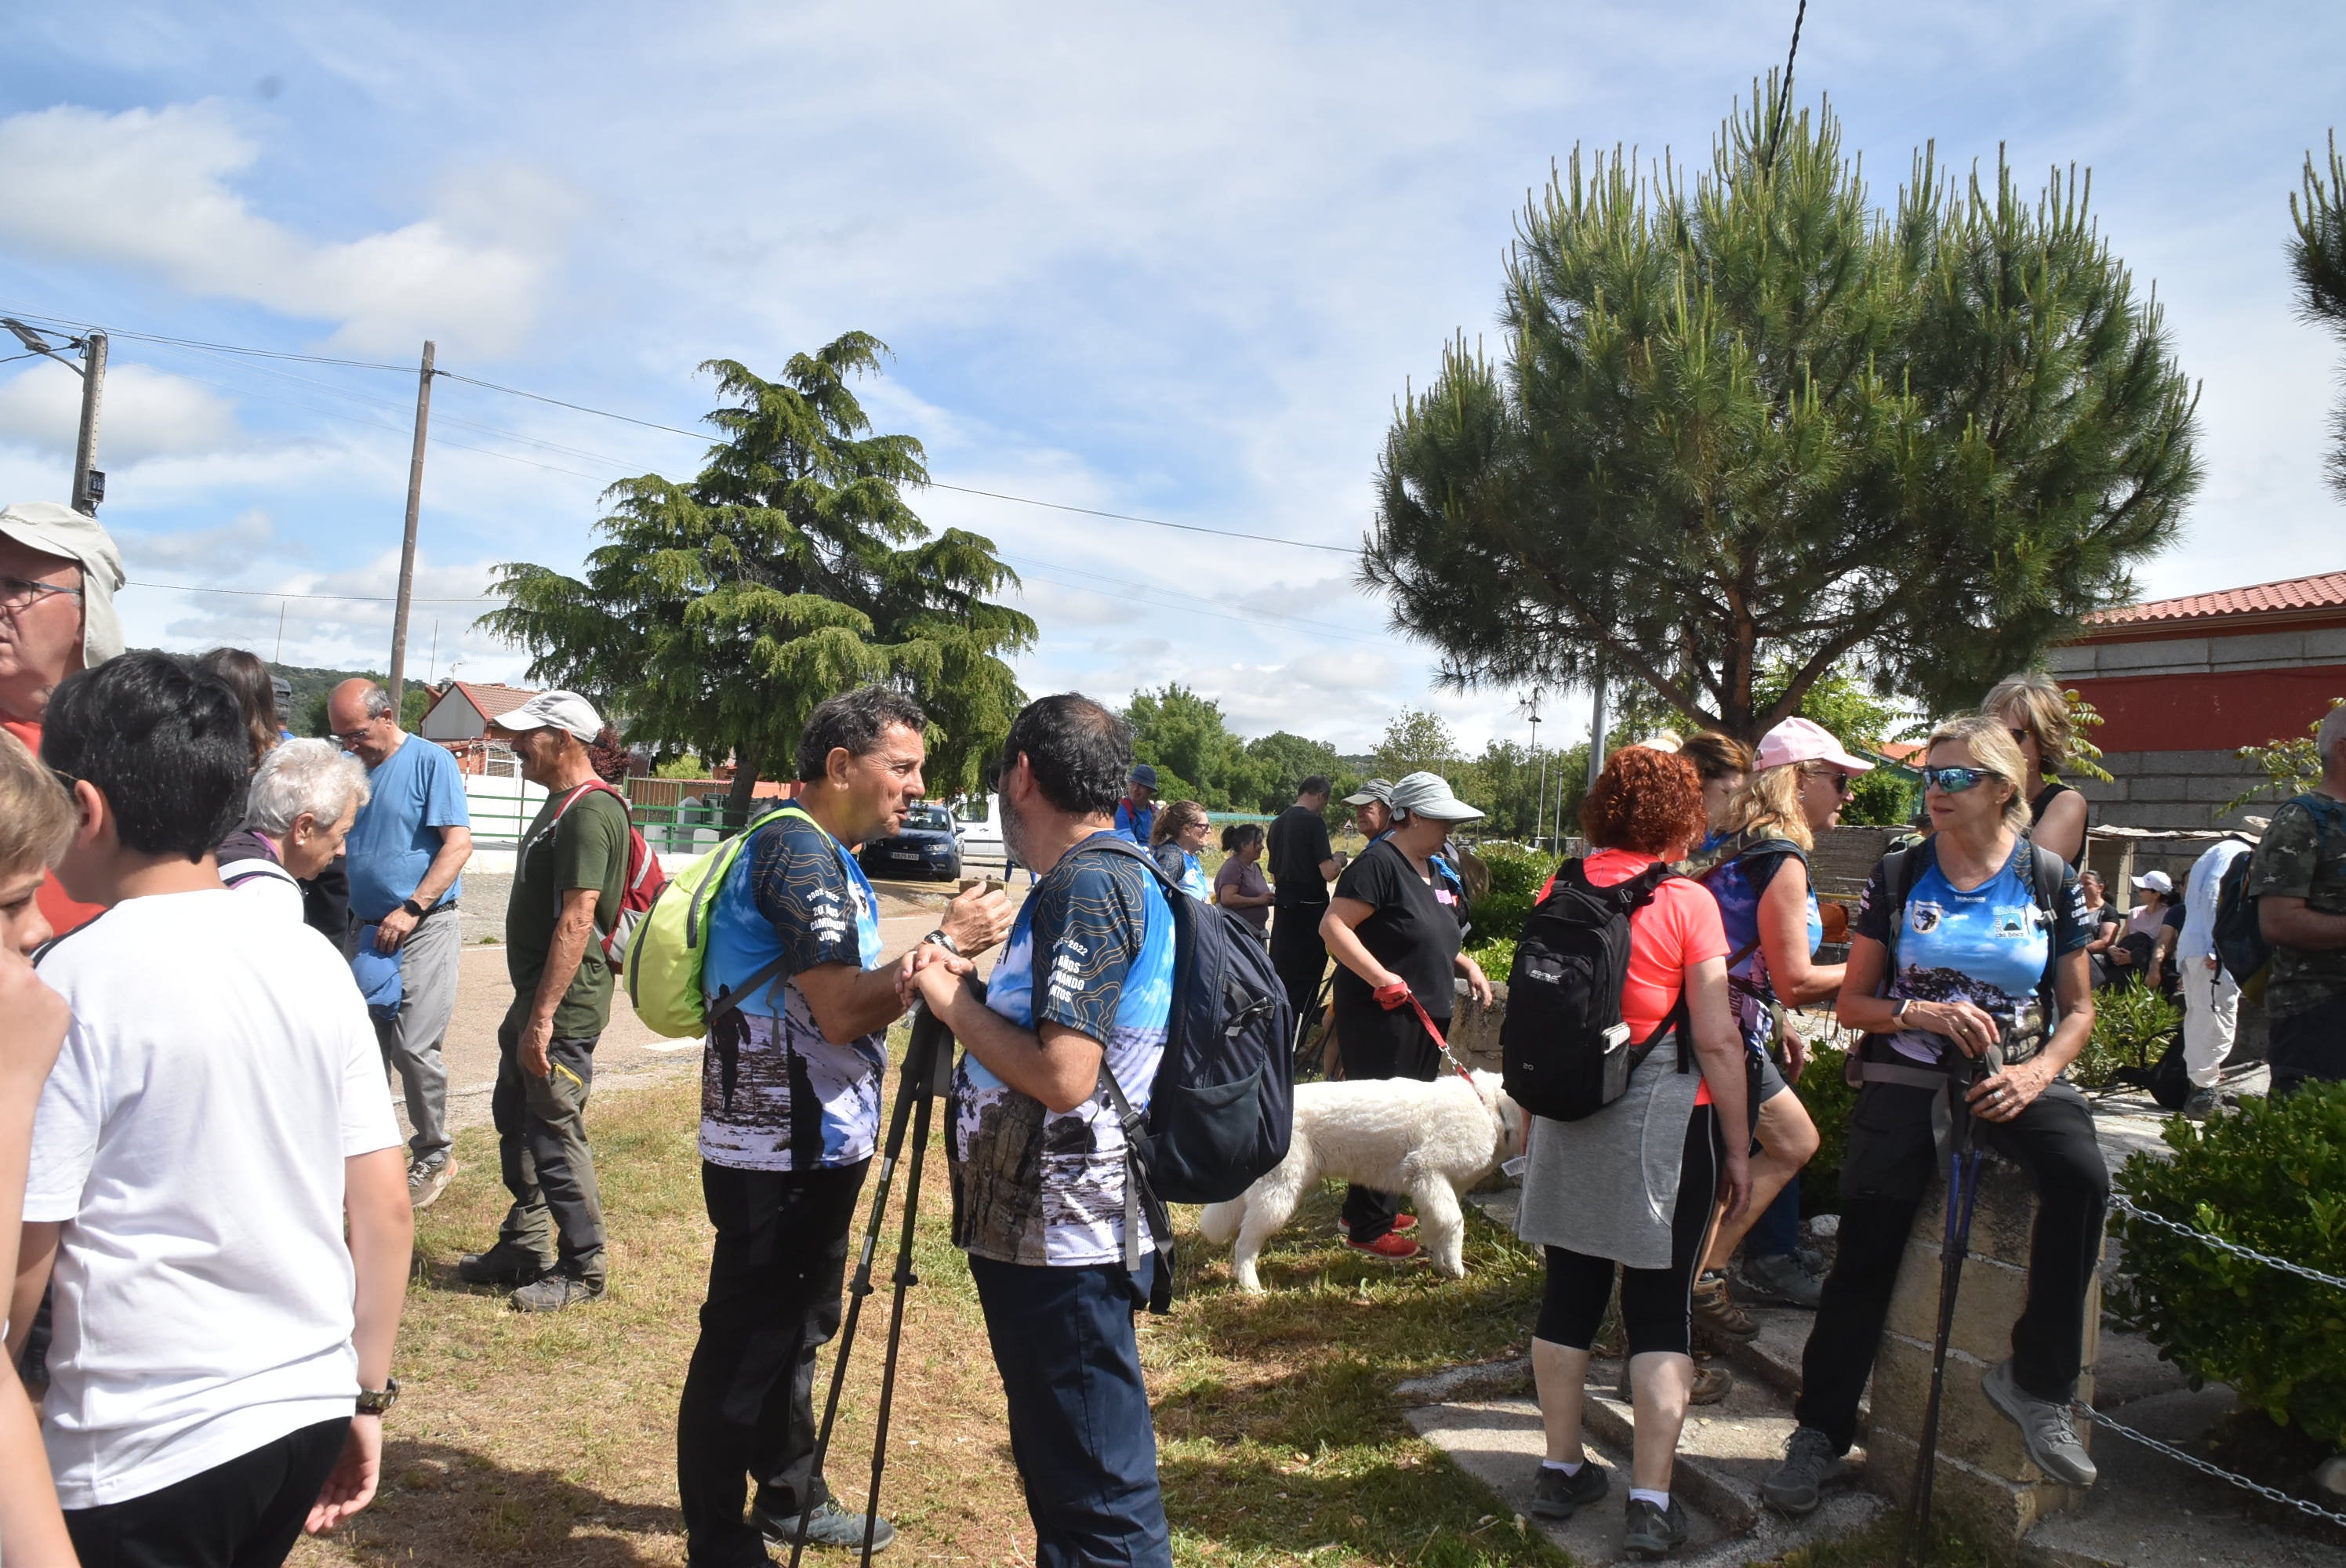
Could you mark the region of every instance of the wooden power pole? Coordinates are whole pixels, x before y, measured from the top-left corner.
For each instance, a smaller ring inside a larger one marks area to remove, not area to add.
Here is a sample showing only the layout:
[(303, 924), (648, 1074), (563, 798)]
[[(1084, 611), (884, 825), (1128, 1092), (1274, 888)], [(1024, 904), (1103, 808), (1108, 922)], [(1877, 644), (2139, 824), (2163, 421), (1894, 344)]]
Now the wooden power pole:
[(403, 710), (405, 660), (417, 540), (420, 497), (425, 456), (435, 344), (426, 340), (423, 348), (400, 567), (397, 585), (393, 630), (387, 686), (394, 721)]
[(93, 330), (84, 338), (83, 392), (75, 463), (72, 509), (94, 517), (103, 494), (104, 476), (95, 469), (102, 391), (108, 350), (107, 335)]

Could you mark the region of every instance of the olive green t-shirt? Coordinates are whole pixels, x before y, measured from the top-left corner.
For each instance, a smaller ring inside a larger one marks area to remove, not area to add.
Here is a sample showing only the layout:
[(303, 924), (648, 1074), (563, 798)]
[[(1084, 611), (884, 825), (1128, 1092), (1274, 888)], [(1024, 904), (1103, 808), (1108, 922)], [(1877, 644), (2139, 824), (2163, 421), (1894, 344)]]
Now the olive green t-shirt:
[[(2346, 806), (2317, 793), (2285, 803), (2275, 811), (2252, 860), (2244, 891), (2250, 897), (2275, 895), (2302, 899), (2315, 911), (2334, 914), (2346, 913)], [(2269, 1015), (2277, 1019), (2305, 1012), (2346, 991), (2346, 950), (2309, 950), (2275, 943), (2265, 998)]]
[[(630, 841), (627, 810), (609, 791), (597, 789), (581, 795), (556, 823), (555, 813), (564, 795), (551, 794), (533, 822), (518, 853), (506, 916), (508, 972), (515, 993), (510, 1015), (525, 1020), (532, 1005), (553, 939), (564, 891), (590, 888), (598, 891), (595, 912), (597, 932), (607, 932), (615, 922), (624, 889)], [(591, 939), (555, 1015), (552, 1033), (559, 1039), (592, 1039), (607, 1026), (615, 979), (598, 940)]]

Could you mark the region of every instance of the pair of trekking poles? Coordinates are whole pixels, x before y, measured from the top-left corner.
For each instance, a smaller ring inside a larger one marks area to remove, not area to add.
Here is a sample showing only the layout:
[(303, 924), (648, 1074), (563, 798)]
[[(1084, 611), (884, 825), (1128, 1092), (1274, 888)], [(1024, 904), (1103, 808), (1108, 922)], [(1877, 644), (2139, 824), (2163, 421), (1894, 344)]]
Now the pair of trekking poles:
[[(864, 1299), (873, 1294), (872, 1269), (892, 1184), (910, 1131), (911, 1149), (894, 1273), (893, 1292), (874, 1435), (861, 1558), (865, 1568), (872, 1563), (907, 1292), (919, 1280), (913, 1270), (915, 1228), (934, 1098), (941, 1093), (954, 1042), (951, 1033), (925, 1005), (916, 1003), (894, 1103), (882, 1147), (871, 1217), (858, 1259), (809, 1476), (821, 1478)], [(808, 1541), (814, 1511), (812, 1499), (801, 1495), (789, 1568), (799, 1568)]]

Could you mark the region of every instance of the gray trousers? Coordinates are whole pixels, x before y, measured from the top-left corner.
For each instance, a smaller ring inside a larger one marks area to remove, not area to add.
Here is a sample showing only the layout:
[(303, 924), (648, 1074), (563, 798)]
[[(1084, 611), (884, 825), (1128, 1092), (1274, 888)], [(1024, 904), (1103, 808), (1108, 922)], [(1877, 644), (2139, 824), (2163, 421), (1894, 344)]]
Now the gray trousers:
[(595, 1169), (583, 1116), (590, 1091), (596, 1038), (554, 1038), (549, 1044), (549, 1075), (541, 1079), (523, 1067), (517, 1054), (521, 1020), (510, 1013), (499, 1028), (499, 1067), (492, 1101), (493, 1119), (499, 1138), (502, 1177), (513, 1199), (500, 1229), (499, 1243), (528, 1251), (549, 1268), (599, 1288), (604, 1283), (606, 1236)]
[(399, 1075), (413, 1135), (410, 1141), (412, 1162), (444, 1158), (452, 1142), (446, 1127), (446, 1073), (442, 1044), (450, 1026), (456, 1001), (461, 950), (461, 925), (459, 912), (450, 910), (430, 915), (411, 932), (399, 949), (403, 998), (396, 1020), (373, 1023), (384, 1061)]

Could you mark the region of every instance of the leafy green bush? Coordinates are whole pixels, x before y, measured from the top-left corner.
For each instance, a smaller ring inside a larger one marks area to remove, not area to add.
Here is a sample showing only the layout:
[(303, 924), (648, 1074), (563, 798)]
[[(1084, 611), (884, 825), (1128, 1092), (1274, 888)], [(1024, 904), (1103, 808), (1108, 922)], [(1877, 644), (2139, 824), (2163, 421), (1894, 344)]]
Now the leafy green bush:
[[(1476, 950), (1504, 942), (1511, 962), (1513, 945), (1545, 882), (1556, 867), (1554, 858), (1518, 844), (1498, 840), (1474, 846), (1474, 852), (1489, 872), (1489, 889), (1473, 903), (1471, 942)], [(1504, 979), (1504, 970), (1492, 971), (1490, 962), (1477, 950), (1476, 955), (1487, 971)]]
[(2146, 1066), (2155, 1062), (2168, 1041), (2181, 1025), (2182, 1011), (2146, 985), (2132, 983), (2111, 987), (2096, 994), (2096, 1022), (2087, 1044), (2068, 1069), (2069, 1079), (2083, 1088), (2095, 1089), (2108, 1086), (2118, 1068)]
[[(2125, 1268), (2110, 1303), (2122, 1322), (2143, 1332), (2196, 1381), (2229, 1382), (2248, 1404), (2334, 1450), (2346, 1447), (2346, 1359), (2336, 1349), (2346, 1331), (2346, 1292), (2226, 1254), (2137, 1218), (2121, 1217)], [(2137, 1153), (2116, 1175), (2116, 1187), (2142, 1209), (2333, 1276), (2346, 1276), (2346, 1084), (2315, 1084), (2280, 1103), (2255, 1098), (2202, 1125), (2170, 1118), (2163, 1135), (2175, 1156), (2166, 1161)]]
[(1821, 1140), (1819, 1151), (1801, 1173), (1802, 1207), (1807, 1215), (1840, 1211), (1838, 1178), (1846, 1150), (1848, 1119), (1857, 1094), (1845, 1080), (1846, 1053), (1811, 1043), (1810, 1061), (1793, 1088), (1816, 1125)]

